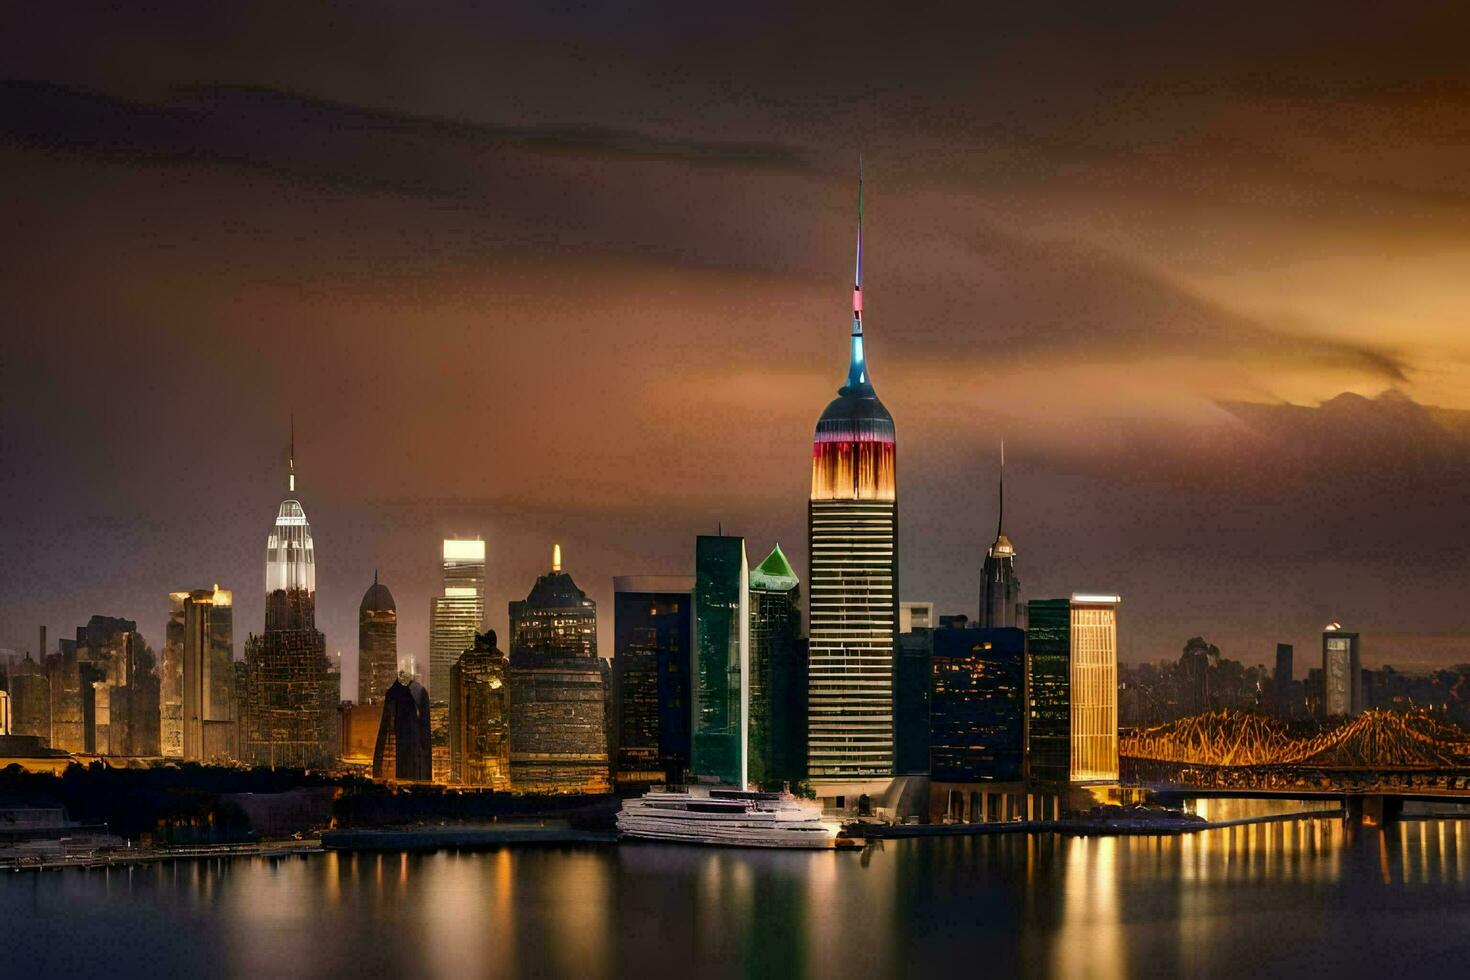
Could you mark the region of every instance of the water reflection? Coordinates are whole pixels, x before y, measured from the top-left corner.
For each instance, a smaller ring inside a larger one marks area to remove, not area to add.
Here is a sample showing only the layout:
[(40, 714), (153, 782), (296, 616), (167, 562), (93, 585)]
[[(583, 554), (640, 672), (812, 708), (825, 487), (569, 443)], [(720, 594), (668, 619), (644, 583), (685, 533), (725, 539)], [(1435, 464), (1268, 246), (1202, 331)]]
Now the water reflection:
[[(8, 976), (108, 973), (128, 975), (322, 976), (355, 973), (370, 976), (650, 975), (864, 977), (933, 970), (1104, 977), (1138, 974), (1342, 972), (1386, 971), (1406, 949), (1449, 952), (1470, 912), (1470, 859), (1462, 820), (1406, 819), (1387, 828), (1353, 829), (1337, 818), (1229, 827), (1178, 837), (1071, 838), (1022, 834), (892, 841), (858, 854), (749, 852), (676, 847), (556, 848), (414, 855), (341, 855), (161, 864), (108, 870), (11, 874), (0, 877), (0, 920), (12, 925)], [(1211, 800), (1214, 817), (1245, 805)]]

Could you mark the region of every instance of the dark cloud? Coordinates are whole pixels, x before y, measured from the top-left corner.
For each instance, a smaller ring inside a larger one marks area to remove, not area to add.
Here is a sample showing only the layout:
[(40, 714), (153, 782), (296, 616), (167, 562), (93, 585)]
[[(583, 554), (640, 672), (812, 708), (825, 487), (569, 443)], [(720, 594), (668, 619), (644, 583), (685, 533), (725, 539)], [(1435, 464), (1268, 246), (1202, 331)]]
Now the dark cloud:
[(867, 155), (870, 347), (875, 378), (899, 425), (905, 593), (972, 610), (980, 551), (993, 528), (994, 445), (1010, 440), (1013, 527), (1028, 595), (1113, 587), (1125, 593), (1125, 653), (1152, 657), (1201, 632), (1249, 660), (1334, 618), (1384, 632), (1464, 631), (1465, 399), (1470, 88), (1461, 77), (1464, 12), (1437, 5), (1318, 5), (1032, 4), (925, 11), (890, 3), (617, 9), (222, 4), (31, 6), (7, 12), (0, 47), (0, 239), (7, 339), (0, 365), (0, 644), (22, 647), (40, 619), (59, 631), (97, 611), (135, 616), (157, 637), (166, 591), (219, 581), (236, 589), (242, 632), (260, 620), (260, 550), (278, 498), (286, 418), (299, 418), (304, 497), (322, 549), (322, 615), (331, 647), (353, 650), (355, 601), (379, 566), (404, 611), (404, 652), (421, 652), (437, 536), (480, 531), (492, 542), (492, 624), (545, 564), (549, 541), (560, 539), (581, 584), (606, 603), (613, 573), (687, 570), (695, 532), (721, 522), (801, 560), (810, 426), (842, 375), (857, 152)]

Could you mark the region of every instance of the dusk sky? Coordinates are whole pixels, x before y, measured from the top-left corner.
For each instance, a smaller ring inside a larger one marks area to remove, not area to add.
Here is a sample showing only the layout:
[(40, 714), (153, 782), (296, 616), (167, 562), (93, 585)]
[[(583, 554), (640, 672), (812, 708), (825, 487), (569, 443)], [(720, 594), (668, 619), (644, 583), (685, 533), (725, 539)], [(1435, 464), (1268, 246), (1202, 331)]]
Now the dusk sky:
[[(998, 441), (1006, 439), (1007, 524), (1026, 598), (1118, 591), (1122, 660), (1170, 658), (1196, 633), (1252, 663), (1295, 641), (1300, 673), (1332, 619), (1370, 633), (1470, 633), (1470, 81), (1464, 63), (1470, 15), (1445, 5), (1177, 4), (973, 4), (968, 14), (927, 16), (915, 5), (580, 5), (513, 12), (377, 3), (323, 13), (288, 4), (15, 5), (0, 17), (0, 303), (0, 648), (35, 651), (38, 623), (63, 637), (94, 613), (131, 617), (160, 649), (169, 591), (219, 584), (236, 592), (236, 652), (263, 624), (264, 543), (284, 491), (288, 420), (295, 414), (300, 498), (315, 530), (319, 623), (355, 691), (356, 607), (376, 568), (398, 601), (400, 653), (424, 664), (440, 537), (481, 533), (489, 543), (489, 625), (505, 634), (507, 600), (524, 596), (560, 541), (567, 569), (601, 607), (603, 655), (611, 655), (612, 575), (691, 571), (696, 533), (743, 533), (754, 562), (779, 541), (803, 577), (812, 426), (845, 375), (857, 159), (866, 161), (865, 317), (873, 382), (897, 423), (902, 597), (975, 616), (982, 550), (994, 536)], [(1444, 661), (1470, 661), (1470, 638), (1435, 647)]]

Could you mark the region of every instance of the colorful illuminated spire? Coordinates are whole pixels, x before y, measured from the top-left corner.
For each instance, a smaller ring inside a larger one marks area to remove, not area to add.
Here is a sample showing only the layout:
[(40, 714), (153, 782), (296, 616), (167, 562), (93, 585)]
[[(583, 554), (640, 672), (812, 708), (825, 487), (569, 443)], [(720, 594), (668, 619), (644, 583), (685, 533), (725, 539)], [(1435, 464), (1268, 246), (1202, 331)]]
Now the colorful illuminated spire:
[(853, 319), (851, 337), (851, 356), (846, 389), (862, 389), (870, 384), (866, 369), (862, 317), (862, 222), (863, 186), (862, 163), (860, 158), (858, 181), (857, 234), (853, 300)]
[(294, 412), (290, 417), (290, 437), (288, 455), (288, 492), (295, 494), (294, 459)]

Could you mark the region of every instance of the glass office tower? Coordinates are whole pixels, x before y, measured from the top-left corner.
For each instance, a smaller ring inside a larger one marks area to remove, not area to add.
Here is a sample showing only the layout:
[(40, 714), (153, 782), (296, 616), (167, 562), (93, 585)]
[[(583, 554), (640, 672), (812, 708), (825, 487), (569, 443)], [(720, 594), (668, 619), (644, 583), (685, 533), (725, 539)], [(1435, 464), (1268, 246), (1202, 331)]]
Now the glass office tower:
[(749, 692), (748, 761), (749, 779), (754, 785), (775, 787), (805, 778), (806, 720), (806, 658), (800, 635), (799, 580), (778, 544), (749, 574)]
[(692, 577), (648, 575), (614, 577), (614, 620), (613, 699), (617, 753), (614, 769), (616, 781), (627, 783), (682, 782), (690, 760), (690, 683), (694, 581)]
[(485, 613), (484, 594), (486, 570), (485, 541), (477, 539), (445, 539), (442, 543), (443, 594), (431, 599), (429, 652), (430, 670), (428, 690), (432, 702), (448, 703), (449, 668), (464, 651), (473, 647), (476, 632), (482, 627)]
[(1071, 780), (1075, 782), (1116, 782), (1119, 778), (1117, 703), (1117, 632), (1116, 609), (1120, 600), (1117, 595), (1075, 594), (1070, 599), (1070, 682)]
[(748, 783), (748, 744), (749, 703), (747, 683), (749, 672), (749, 569), (743, 537), (718, 535), (697, 537), (694, 598), (694, 662), (692, 670), (692, 771), (695, 776), (742, 788)]
[(1118, 780), (1116, 608), (1120, 600), (1116, 595), (1074, 594), (1070, 599), (1034, 600), (1028, 604), (1027, 655), (1027, 749), (1031, 777), (1042, 782), (1109, 782)]
[(1025, 633), (1015, 628), (981, 629), (959, 628), (932, 630), (929, 718), (930, 770), (933, 780), (952, 782), (1019, 782), (1023, 777), (1023, 694), (1025, 679)]
[(868, 779), (891, 776), (894, 767), (893, 672), (898, 614), (895, 427), (892, 418), (875, 393), (866, 367), (862, 313), (862, 232), (860, 180), (857, 254), (848, 378), (817, 423), (813, 447), (808, 527), (810, 592), (809, 627), (808, 771), (813, 780)]

